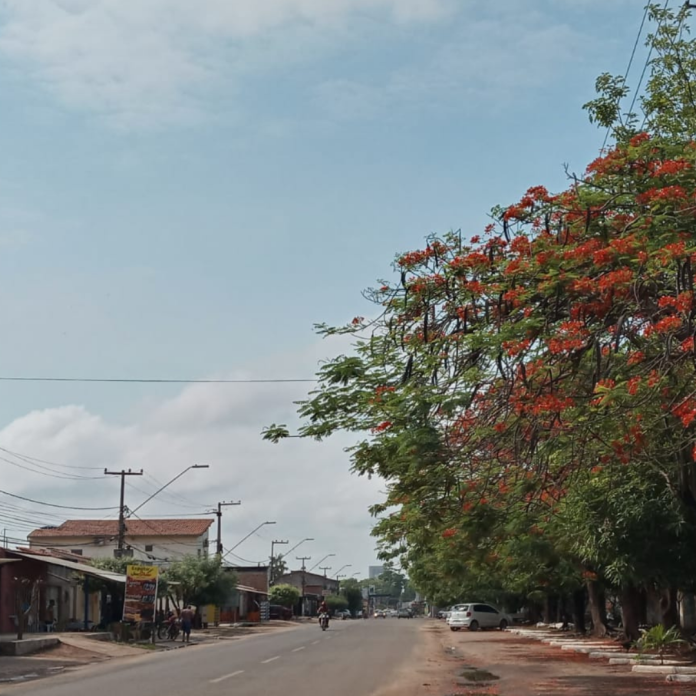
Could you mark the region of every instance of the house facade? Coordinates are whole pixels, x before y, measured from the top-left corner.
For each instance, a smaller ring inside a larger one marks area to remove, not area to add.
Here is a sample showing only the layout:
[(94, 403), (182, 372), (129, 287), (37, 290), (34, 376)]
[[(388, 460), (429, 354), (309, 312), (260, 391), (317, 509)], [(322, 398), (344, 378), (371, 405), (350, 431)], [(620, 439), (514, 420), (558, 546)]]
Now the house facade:
[(279, 578), (275, 584), (287, 584), (295, 587), (301, 592), (301, 599), (296, 610), (296, 614), (314, 615), (321, 602), (323, 597), (334, 594), (338, 594), (340, 587), (339, 581), (322, 575), (300, 570), (288, 572)]
[[(209, 531), (213, 520), (205, 519), (155, 519), (151, 520), (129, 519), (126, 523), (124, 555), (135, 560), (147, 562), (171, 562), (189, 555), (201, 557), (207, 556), (209, 551)], [(80, 556), (98, 559), (116, 557), (118, 548), (118, 520), (68, 520), (59, 526), (36, 529), (27, 536), (31, 548), (58, 549)]]
[(17, 629), (19, 610), (25, 613), (25, 633), (34, 633), (45, 630), (49, 604), (51, 604), (55, 629), (60, 631), (90, 628), (97, 624), (118, 620), (120, 617), (109, 611), (109, 591), (92, 591), (85, 579), (99, 579), (105, 588), (111, 587), (116, 591), (125, 584), (125, 576), (94, 568), (77, 556), (68, 553), (38, 549), (11, 549), (0, 548), (0, 633), (15, 633)]

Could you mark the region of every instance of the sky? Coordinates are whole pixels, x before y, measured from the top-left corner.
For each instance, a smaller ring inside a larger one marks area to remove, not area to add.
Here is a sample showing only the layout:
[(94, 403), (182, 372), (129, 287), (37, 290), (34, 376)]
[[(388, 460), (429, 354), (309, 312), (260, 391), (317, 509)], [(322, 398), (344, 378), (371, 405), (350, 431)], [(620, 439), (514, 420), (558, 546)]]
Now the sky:
[[(312, 327), (317, 322), (342, 323), (371, 311), (360, 292), (390, 275), (394, 254), (421, 246), (426, 235), (460, 229), (471, 236), (480, 232), (493, 205), (514, 202), (533, 184), (559, 190), (566, 182), (565, 166), (580, 172), (600, 149), (605, 134), (590, 124), (581, 106), (594, 95), (594, 79), (603, 71), (624, 74), (644, 11), (635, 0), (188, 0), (0, 0), (0, 377), (312, 379), (319, 362), (350, 347), (317, 339)], [(0, 448), (45, 461), (43, 465), (0, 451), (0, 489), (46, 503), (79, 507), (112, 507), (118, 504), (118, 479), (99, 476), (104, 468), (146, 470), (126, 491), (130, 508), (191, 464), (208, 464), (211, 469), (189, 472), (140, 511), (144, 515), (195, 514), (222, 500), (242, 500), (242, 506), (225, 509), (223, 539), (228, 549), (264, 521), (273, 521), (234, 550), (239, 564), (266, 560), (272, 540), (315, 539), (298, 549), (314, 561), (331, 552), (333, 569), (365, 574), (376, 558), (368, 505), (380, 501), (385, 482), (354, 477), (344, 448), (354, 440), (346, 435), (321, 443), (291, 439), (274, 446), (260, 439), (261, 428), (274, 421), (296, 426), (293, 402), (307, 394), (308, 384), (186, 385), (0, 382)], [(31, 527), (68, 517), (113, 515), (113, 511), (69, 511), (0, 496), (0, 528), (21, 539)], [(628, 82), (635, 87), (647, 54), (640, 43)]]

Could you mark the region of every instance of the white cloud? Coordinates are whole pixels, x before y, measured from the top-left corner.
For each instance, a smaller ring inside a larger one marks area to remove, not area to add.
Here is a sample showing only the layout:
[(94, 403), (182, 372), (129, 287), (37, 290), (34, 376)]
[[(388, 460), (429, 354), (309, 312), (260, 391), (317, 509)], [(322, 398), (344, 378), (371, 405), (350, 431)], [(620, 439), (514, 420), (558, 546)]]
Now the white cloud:
[[(102, 468), (144, 470), (149, 476), (128, 481), (149, 494), (159, 486), (151, 477), (164, 483), (193, 463), (209, 464), (208, 471), (190, 471), (168, 490), (198, 504), (198, 508), (180, 507), (166, 492), (147, 505), (141, 513), (172, 516), (199, 511), (220, 500), (242, 499), (243, 506), (227, 510), (224, 525), (225, 544), (230, 547), (263, 521), (275, 520), (278, 525), (262, 530), (236, 550), (242, 558), (257, 562), (269, 556), (271, 536), (296, 542), (308, 536), (317, 540), (305, 550), (317, 560), (327, 553), (336, 553), (339, 564), (352, 563), (355, 570), (365, 572), (365, 567), (374, 560), (374, 540), (368, 535), (373, 522), (366, 508), (381, 499), (382, 482), (350, 475), (348, 455), (342, 450), (353, 438), (340, 437), (321, 443), (291, 439), (276, 445), (260, 440), (261, 427), (272, 422), (297, 423), (293, 401), (305, 396), (308, 385), (191, 385), (176, 396), (138, 408), (125, 423), (111, 422), (75, 404), (27, 413), (0, 430), (0, 447), (48, 461), (95, 470), (48, 468), (52, 474), (100, 476)], [(0, 460), (4, 490), (45, 502), (86, 507), (118, 505), (118, 481), (114, 479), (67, 480), (47, 477), (45, 468), (34, 474)], [(7, 502), (31, 509), (30, 520), (42, 521), (37, 512), (63, 515), (63, 511), (15, 501), (0, 494), (0, 515), (7, 515)], [(323, 343), (301, 360), (311, 369), (316, 363), (315, 357), (331, 352)], [(129, 487), (126, 503), (133, 508), (147, 496)], [(11, 527), (11, 537), (28, 532), (25, 525), (14, 526), (2, 517), (0, 527)], [(65, 512), (70, 517), (106, 516), (111, 513)], [(35, 466), (1, 452), (1, 456), (23, 466)]]
[(481, 16), (464, 23), (447, 42), (434, 46), (426, 60), (398, 66), (382, 81), (364, 82), (342, 79), (329, 80), (317, 86), (314, 93), (316, 101), (335, 118), (364, 119), (391, 113), (400, 115), (405, 108), (436, 109), (453, 107), (458, 110), (510, 108), (515, 100), (519, 104), (558, 77), (569, 63), (578, 61), (579, 48), (589, 40), (570, 26), (549, 21), (549, 17), (536, 12), (517, 12), (514, 7), (503, 4), (496, 5), (496, 9), (488, 8), (488, 17)]
[(234, 0), (41, 0), (0, 0), (0, 11), (5, 16), (0, 31), (0, 52), (17, 64), (29, 68), (34, 79), (69, 106), (97, 111), (116, 124), (130, 127), (196, 120), (203, 116), (199, 100), (212, 87), (224, 83), (228, 96), (237, 75), (245, 73), (252, 65), (271, 60), (283, 44), (322, 40), (322, 35), (352, 16), (368, 14), (383, 16), (396, 23), (437, 20), (445, 14), (452, 0)]

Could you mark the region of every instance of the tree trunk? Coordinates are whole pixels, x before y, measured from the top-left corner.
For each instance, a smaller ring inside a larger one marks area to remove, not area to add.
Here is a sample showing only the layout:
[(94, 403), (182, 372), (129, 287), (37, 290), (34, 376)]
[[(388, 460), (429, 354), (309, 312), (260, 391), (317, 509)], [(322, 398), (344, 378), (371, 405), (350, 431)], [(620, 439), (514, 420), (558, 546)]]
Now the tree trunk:
[(678, 603), (678, 591), (674, 588), (669, 588), (663, 592), (660, 601), (660, 608), (662, 612), (661, 623), (665, 629), (680, 625), (680, 621)]
[(551, 595), (547, 595), (545, 599), (543, 617), (543, 621), (547, 624), (551, 624), (555, 622), (557, 602), (555, 597)]
[(605, 637), (608, 633), (604, 595), (598, 583), (593, 580), (587, 580), (586, 583), (592, 621), (592, 635), (598, 637)]
[(623, 634), (626, 640), (633, 642), (640, 638), (640, 632), (639, 628), (642, 611), (643, 596), (641, 592), (633, 586), (628, 586), (621, 591), (620, 598), (623, 622)]
[(585, 619), (585, 608), (586, 602), (585, 589), (574, 591), (572, 598), (572, 616), (574, 625), (576, 631), (583, 634), (586, 632)]

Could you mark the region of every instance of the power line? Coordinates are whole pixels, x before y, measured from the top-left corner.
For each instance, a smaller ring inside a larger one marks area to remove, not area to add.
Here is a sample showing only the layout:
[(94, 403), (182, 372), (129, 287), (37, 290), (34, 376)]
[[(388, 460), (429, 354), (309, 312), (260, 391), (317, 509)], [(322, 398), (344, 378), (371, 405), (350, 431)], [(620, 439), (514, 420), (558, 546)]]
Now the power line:
[[(644, 66), (629, 109), (629, 113), (632, 113), (636, 101), (642, 85), (645, 76), (650, 63), (655, 44), (651, 42), (647, 57)], [(665, 0), (663, 11), (665, 11), (669, 4), (670, 0)], [(662, 21), (662, 16), (657, 25), (656, 32), (659, 31)]]
[(88, 507), (68, 506), (40, 501), (25, 497), (2, 490), (0, 490), (0, 494), (6, 495), (13, 498), (40, 505), (53, 508), (72, 510), (91, 511), (96, 511), (115, 510), (119, 508), (117, 506), (107, 507)]
[[(624, 76), (624, 85), (628, 78), (635, 56), (649, 11), (649, 5), (646, 5), (642, 19), (633, 47), (627, 67)], [(611, 131), (611, 127), (609, 127), (605, 135), (604, 141), (602, 147), (602, 151), (605, 148)], [(620, 110), (619, 112), (619, 119), (621, 119)], [(629, 108), (629, 114), (632, 109), (633, 103), (630, 110)], [(618, 106), (620, 106), (620, 99)], [(642, 83), (642, 76), (641, 81)]]
[(262, 384), (293, 383), (316, 383), (318, 379), (296, 379), (292, 378), (284, 379), (168, 379), (146, 378), (94, 378), (72, 377), (50, 377), (28, 376), (0, 376), (0, 381), (13, 382), (47, 382), (90, 383), (124, 383), (147, 384)]
[(38, 469), (30, 468), (30, 467), (13, 461), (4, 457), (0, 456), (0, 460), (25, 471), (53, 478), (65, 480), (91, 480), (100, 479), (104, 477), (88, 476), (83, 476), (57, 473), (44, 466), (37, 464), (32, 465), (40, 468)]
[(0, 450), (6, 453), (28, 462), (29, 463), (37, 463), (44, 464), (49, 466), (67, 469), (86, 470), (96, 470), (101, 471), (103, 467), (89, 466), (79, 466), (62, 464), (45, 460), (28, 455), (12, 451), (6, 448), (0, 447)]

